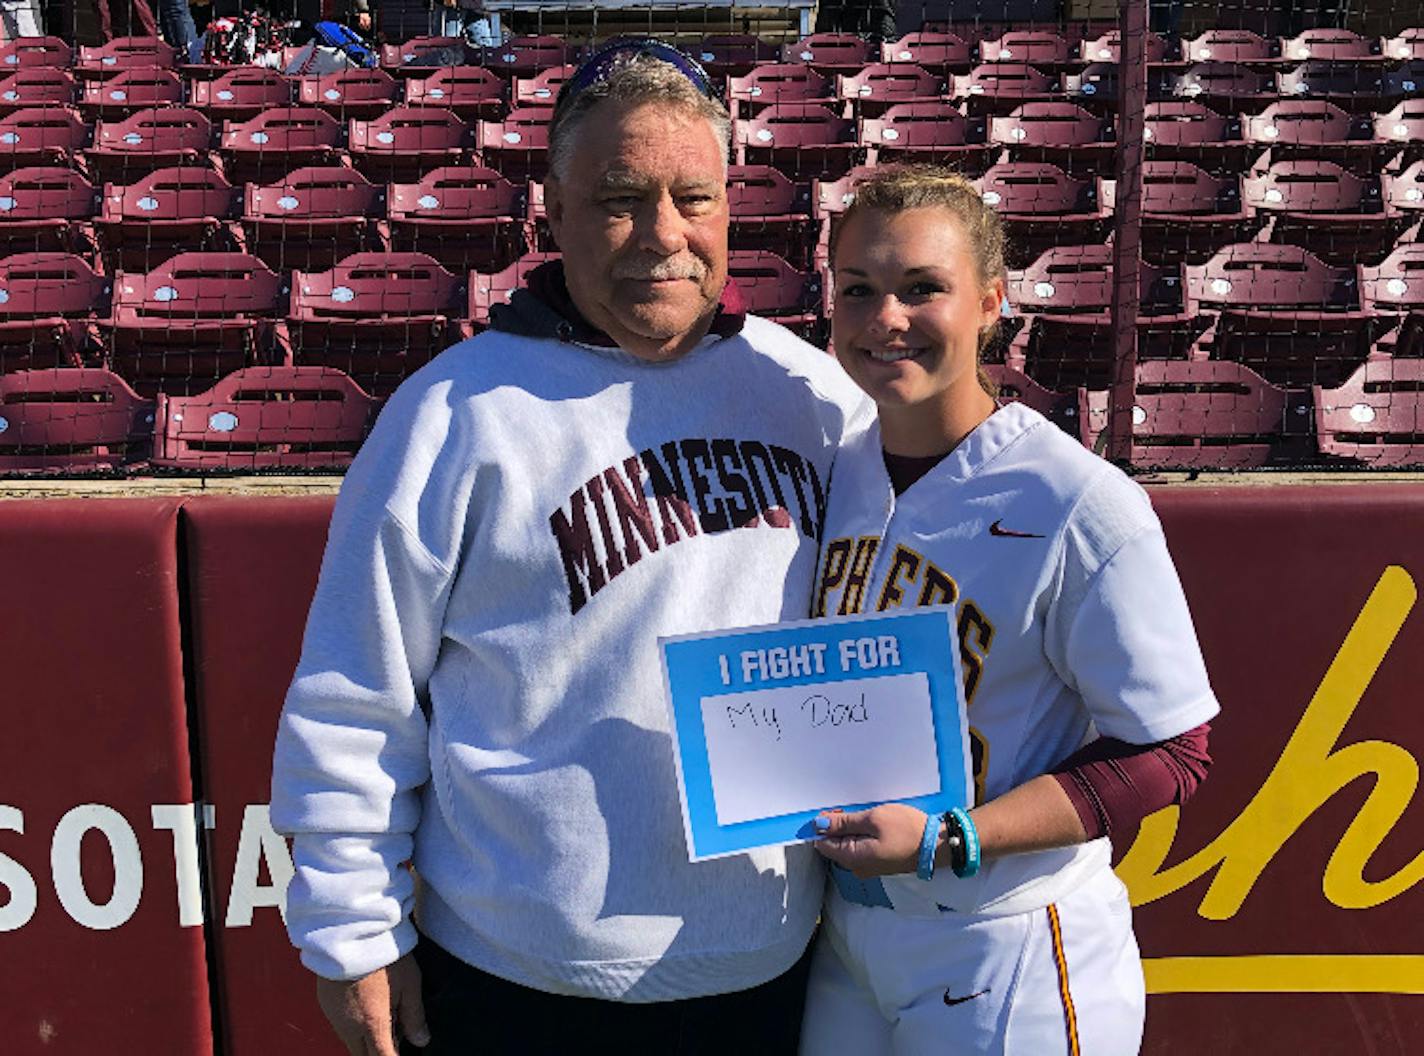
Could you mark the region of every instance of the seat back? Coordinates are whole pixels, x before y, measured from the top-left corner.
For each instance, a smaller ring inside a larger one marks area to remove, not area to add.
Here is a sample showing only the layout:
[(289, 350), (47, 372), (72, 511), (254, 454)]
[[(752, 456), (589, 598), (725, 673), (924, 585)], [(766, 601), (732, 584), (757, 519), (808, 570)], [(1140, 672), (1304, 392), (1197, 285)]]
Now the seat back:
[(1396, 36), (1381, 40), (1381, 53), (1385, 58), (1397, 60), (1424, 59), (1424, 27), (1415, 27), (1404, 30)]
[(572, 75), (576, 67), (567, 64), (552, 67), (539, 71), (531, 77), (516, 77), (513, 82), (512, 93), (513, 106), (517, 108), (536, 107), (553, 108), (563, 83)]
[(1242, 115), (1243, 135), (1247, 140), (1264, 145), (1283, 144), (1320, 144), (1341, 142), (1350, 138), (1351, 122), (1349, 115), (1338, 107), (1324, 100), (1292, 99), (1273, 103), (1256, 116)]
[(479, 112), (491, 116), (504, 105), (507, 84), (489, 70), (476, 66), (458, 66), (439, 69), (424, 77), (411, 77), (405, 83), (405, 100), (407, 105), (425, 105), (446, 107), (461, 112)]
[(891, 105), (879, 118), (865, 118), (860, 122), (858, 136), (860, 144), (900, 151), (964, 145), (968, 141), (973, 124), (953, 104), (946, 102), (914, 102)]
[(819, 275), (814, 272), (804, 273), (794, 268), (778, 254), (762, 250), (731, 250), (728, 255), (728, 280), (735, 283), (748, 312), (769, 317), (803, 314), (816, 311), (821, 304), (821, 287)]
[(814, 33), (797, 41), (785, 44), (782, 49), (781, 60), (786, 63), (806, 63), (821, 72), (830, 73), (844, 72), (857, 69), (872, 61), (870, 45), (860, 36), (849, 33)]
[(183, 84), (177, 73), (170, 69), (139, 68), (125, 70), (103, 81), (89, 81), (84, 84), (81, 99), (81, 105), (104, 111), (127, 111), (139, 108), (181, 103), (183, 99)]
[(1276, 311), (1294, 309), (1316, 311), (1353, 309), (1357, 301), (1355, 275), (1351, 269), (1332, 268), (1302, 247), (1264, 243), (1242, 243), (1224, 247), (1203, 265), (1189, 265), (1184, 268), (1186, 311), (1230, 309)]
[(1007, 115), (991, 118), (989, 126), (990, 141), (1011, 146), (1037, 146), (1068, 147), (1107, 142), (1111, 139), (1112, 122), (1071, 103), (1045, 101), (1022, 104)]
[(690, 51), (710, 75), (723, 78), (743, 75), (759, 64), (774, 62), (780, 50), (751, 33), (733, 34), (707, 34)]
[(977, 184), (985, 202), (1004, 214), (1035, 215), (1060, 215), (1096, 208), (1096, 180), (1076, 180), (1051, 163), (1039, 162), (1016, 162), (994, 165)]
[(1412, 164), (1398, 175), (1385, 174), (1382, 178), (1382, 196), (1388, 209), (1403, 212), (1407, 215), (1413, 216), (1424, 212), (1424, 158)]
[(109, 289), (109, 279), (96, 273), (83, 258), (72, 254), (46, 252), (17, 254), (0, 259), (0, 320), (51, 318), (78, 320), (86, 318), (101, 308), (105, 295)]
[(1142, 165), (1142, 212), (1144, 216), (1157, 215), (1178, 216), (1235, 214), (1241, 211), (1240, 177), (1215, 177), (1189, 162), (1173, 161), (1147, 161)]
[(232, 218), (236, 215), (240, 201), (239, 189), (232, 187), (222, 175), (214, 170), (193, 166), (179, 166), (156, 170), (128, 186), (108, 184), (103, 188), (102, 219), (111, 222), (133, 220), (145, 222)]
[(73, 53), (69, 44), (59, 37), (48, 36), (44, 37), (22, 37), (0, 44), (0, 70), (44, 68), (57, 69), (67, 69), (73, 65)]
[(293, 272), (290, 318), (300, 322), (347, 320), (398, 322), (414, 318), (446, 315), (450, 310), (460, 282), (427, 254), (408, 252), (369, 252), (349, 255), (327, 272)]
[(752, 118), (737, 124), (738, 139), (747, 147), (771, 149), (801, 149), (846, 144), (854, 139), (854, 122), (840, 117), (826, 107), (813, 103), (781, 103), (763, 109)]
[(1424, 97), (1403, 100), (1387, 113), (1377, 114), (1373, 119), (1373, 129), (1375, 137), (1380, 140), (1392, 143), (1424, 144)]
[(401, 183), (390, 185), (388, 201), (389, 218), (394, 221), (418, 221), (422, 219), (446, 220), (515, 217), (523, 215), (524, 191), (504, 178), (496, 170), (482, 166), (445, 166), (434, 170), (415, 183)]
[(1013, 99), (1053, 94), (1058, 88), (1052, 77), (1035, 67), (1024, 63), (1003, 61), (981, 63), (965, 75), (955, 76), (951, 94), (957, 98), (972, 98), (982, 96), (988, 99)]
[(541, 70), (571, 64), (577, 60), (576, 50), (560, 37), (552, 35), (527, 35), (512, 37), (501, 44), (489, 49), (482, 64), (494, 71), (511, 78), (519, 76), (531, 76)]
[(382, 154), (418, 154), (424, 151), (448, 150), (470, 145), (471, 128), (455, 114), (446, 110), (428, 107), (403, 106), (391, 109), (371, 120), (350, 120), (348, 137), (351, 150), (355, 153)]
[(809, 197), (806, 190), (798, 186), (773, 167), (762, 165), (729, 166), (727, 191), (731, 216), (737, 220), (764, 216), (809, 215)]
[(383, 107), (394, 104), (399, 94), (396, 82), (386, 70), (376, 68), (353, 68), (333, 72), (317, 77), (304, 77), (299, 83), (299, 103), (304, 106), (318, 107), (333, 112), (340, 112), (353, 107)]
[(402, 74), (408, 74), (412, 71), (424, 72), (438, 68), (473, 64), (478, 57), (462, 37), (430, 36), (416, 36), (400, 43), (381, 45), (379, 63), (382, 68)]
[(189, 107), (173, 106), (160, 106), (141, 110), (116, 122), (100, 120), (95, 128), (95, 146), (106, 152), (132, 154), (172, 153), (189, 151), (206, 152), (211, 139), (212, 125), (201, 111)]
[[(1079, 48), (1079, 59), (1084, 63), (1103, 63), (1116, 64), (1120, 62), (1121, 54), (1121, 36), (1119, 30), (1114, 29), (1096, 38), (1082, 41)], [(1167, 46), (1165, 40), (1156, 33), (1148, 33), (1145, 38), (1144, 45), (1146, 61), (1150, 63), (1159, 63), (1165, 61), (1167, 54)]]
[(89, 133), (87, 125), (73, 109), (60, 106), (45, 106), (20, 109), (0, 119), (0, 156), (7, 152), (21, 153), (43, 150), (79, 151), (85, 144)]
[(525, 285), (529, 273), (545, 263), (561, 259), (561, 254), (554, 252), (537, 252), (526, 254), (507, 267), (496, 273), (470, 272), (468, 279), (468, 287), (466, 317), (477, 326), (482, 327), (488, 325), (490, 309), (493, 305), (507, 303), (515, 290)]
[(1245, 29), (1210, 29), (1193, 39), (1183, 40), (1182, 45), (1182, 58), (1191, 62), (1216, 62), (1239, 63), (1267, 60), (1274, 58), (1273, 44), (1260, 35)]
[(834, 85), (828, 77), (804, 63), (784, 63), (762, 64), (745, 76), (729, 78), (727, 89), (728, 101), (759, 107), (774, 104), (829, 99)]
[(931, 69), (951, 67), (969, 68), (972, 63), (969, 45), (960, 37), (952, 33), (938, 32), (919, 32), (908, 34), (893, 42), (887, 42), (881, 45), (881, 62), (909, 62)]
[(980, 41), (980, 56), (982, 62), (1012, 62), (1040, 66), (1059, 66), (1074, 63), (1074, 49), (1064, 37), (1056, 33), (1044, 31), (1021, 30), (1008, 32), (996, 39), (985, 39)]
[(279, 154), (323, 148), (334, 148), (340, 143), (341, 127), (337, 119), (325, 111), (315, 107), (273, 107), (246, 121), (225, 123), (221, 138), (222, 149), (235, 152)]
[(1361, 304), (1370, 310), (1401, 313), (1424, 312), (1424, 242), (1399, 245), (1377, 266), (1361, 265), (1359, 283)]
[(1246, 66), (1231, 62), (1210, 61), (1195, 63), (1177, 78), (1173, 88), (1174, 95), (1190, 100), (1198, 97), (1220, 99), (1247, 99), (1273, 93), (1275, 87), (1269, 77)]
[(1373, 49), (1378, 45), (1351, 31), (1341, 28), (1322, 27), (1307, 30), (1293, 38), (1282, 38), (1280, 44), (1280, 54), (1283, 59), (1296, 60), (1350, 60), (1369, 59), (1377, 56)]
[(67, 168), (49, 167), (32, 167), (15, 170), (0, 177), (0, 229), (7, 223), (40, 220), (84, 220), (93, 216), (97, 206), (96, 190), (83, 175)]
[(102, 45), (80, 45), (77, 68), (86, 77), (108, 77), (125, 70), (148, 68), (173, 69), (178, 65), (179, 49), (156, 37), (131, 36), (116, 38)]
[(229, 71), (210, 81), (196, 79), (190, 82), (190, 105), (200, 110), (252, 110), (258, 112), (266, 108), (289, 106), (292, 98), (292, 82), (277, 71), (260, 67), (241, 67)]
[(69, 106), (75, 101), (76, 85), (73, 76), (65, 70), (46, 67), (22, 68), (0, 80), (0, 107), (16, 109), (54, 105)]
[(65, 367), (0, 373), (0, 470), (115, 467), (145, 455), (152, 434), (155, 412), (154, 401), (141, 399), (121, 377), (105, 369)]
[(1375, 465), (1416, 465), (1424, 462), (1424, 359), (1391, 358), (1365, 361), (1336, 388), (1312, 387), (1318, 445), (1324, 454), (1357, 458)]
[(325, 367), (263, 366), (240, 369), (225, 376), (206, 392), (190, 396), (158, 396), (154, 462), (161, 465), (194, 466), (333, 466), (349, 464), (373, 422), (380, 402), (366, 394), (348, 375)]
[(1193, 465), (1241, 466), (1266, 464), (1271, 458), (1271, 445), (1282, 440), (1288, 400), (1286, 390), (1273, 386), (1244, 364), (1230, 361), (1191, 361), (1149, 360), (1137, 364), (1133, 414), (1133, 463), (1140, 465), (1174, 466)]
[(1384, 70), (1377, 64), (1363, 64), (1312, 59), (1302, 62), (1299, 66), (1275, 75), (1278, 94), (1287, 97), (1316, 96), (1334, 97), (1349, 100), (1359, 97), (1366, 100), (1387, 95)]
[(245, 253), (193, 252), (178, 254), (146, 274), (118, 273), (115, 278), (114, 315), (117, 325), (141, 323), (145, 321), (170, 321), (176, 327), (184, 321), (271, 318), (281, 310), (282, 279), (257, 257)]
[(344, 219), (362, 222), (377, 211), (381, 190), (357, 171), (343, 166), (302, 167), (265, 186), (249, 183), (245, 189), (243, 215), (248, 220), (287, 220), (299, 222), (321, 219)]
[(1176, 147), (1219, 143), (1239, 138), (1232, 134), (1231, 119), (1203, 104), (1186, 101), (1164, 101), (1147, 104), (1144, 114), (1144, 134), (1149, 144)]
[(836, 75), (835, 94), (840, 99), (854, 101), (892, 102), (920, 99), (935, 99), (943, 94), (945, 86), (942, 80), (913, 63), (877, 63), (866, 66), (856, 73)]
[(1333, 162), (1312, 160), (1273, 163), (1265, 173), (1242, 178), (1243, 199), (1249, 207), (1270, 212), (1325, 213), (1377, 213), (1381, 207), (1380, 189), (1376, 179), (1363, 180)]

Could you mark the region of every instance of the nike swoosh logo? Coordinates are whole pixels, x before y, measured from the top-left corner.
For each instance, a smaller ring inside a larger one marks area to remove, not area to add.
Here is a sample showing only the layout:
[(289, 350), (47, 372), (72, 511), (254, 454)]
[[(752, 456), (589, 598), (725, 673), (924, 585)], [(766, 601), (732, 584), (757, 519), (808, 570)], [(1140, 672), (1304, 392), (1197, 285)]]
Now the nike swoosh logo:
[(1003, 521), (1000, 519), (991, 524), (989, 531), (992, 536), (1000, 537), (1019, 538), (1028, 538), (1041, 539), (1046, 537), (1041, 534), (1022, 532), (1001, 527)]
[(943, 999), (944, 1005), (952, 1007), (967, 1002), (990, 992), (991, 988), (987, 988), (978, 992), (964, 996), (958, 997), (952, 997), (948, 989), (944, 994)]

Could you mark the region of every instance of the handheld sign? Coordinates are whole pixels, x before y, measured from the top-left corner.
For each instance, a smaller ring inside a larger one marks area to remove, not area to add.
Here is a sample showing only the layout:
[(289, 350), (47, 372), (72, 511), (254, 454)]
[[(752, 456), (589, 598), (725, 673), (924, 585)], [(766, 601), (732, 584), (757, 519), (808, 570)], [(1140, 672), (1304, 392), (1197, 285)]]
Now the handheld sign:
[(695, 861), (814, 838), (813, 820), (821, 809), (858, 809), (889, 801), (905, 802), (931, 813), (969, 805), (970, 773), (966, 718), (952, 609), (936, 608), (912, 612), (798, 621), (763, 627), (660, 639), (689, 855)]

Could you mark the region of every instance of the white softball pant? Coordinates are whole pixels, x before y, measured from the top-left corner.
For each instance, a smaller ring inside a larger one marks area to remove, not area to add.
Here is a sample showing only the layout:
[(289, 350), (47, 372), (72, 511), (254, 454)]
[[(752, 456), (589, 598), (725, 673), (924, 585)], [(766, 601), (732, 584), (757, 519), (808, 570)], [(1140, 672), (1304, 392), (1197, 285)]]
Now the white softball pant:
[(801, 1056), (953, 1056), (960, 1054), (1019, 1056), (1130, 1056), (1140, 1050), (1145, 1008), (1144, 980), (1126, 890), (1106, 868), (1053, 905), (1022, 914), (999, 917), (945, 913), (939, 918), (912, 916), (889, 909), (851, 904), (831, 886), (811, 970), (800, 1048)]

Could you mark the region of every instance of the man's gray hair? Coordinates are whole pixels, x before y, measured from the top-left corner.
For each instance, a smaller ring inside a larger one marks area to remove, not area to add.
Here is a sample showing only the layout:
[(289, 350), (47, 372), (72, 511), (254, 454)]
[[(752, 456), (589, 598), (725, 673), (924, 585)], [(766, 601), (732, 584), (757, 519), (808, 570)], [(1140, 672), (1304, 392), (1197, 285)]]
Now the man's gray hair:
[(570, 101), (556, 109), (549, 135), (549, 169), (551, 177), (561, 180), (566, 176), (580, 126), (593, 107), (603, 100), (637, 104), (647, 103), (660, 104), (685, 110), (708, 121), (722, 146), (724, 162), (730, 145), (731, 123), (730, 114), (722, 103), (705, 95), (682, 73), (673, 66), (650, 55), (638, 54), (616, 63), (608, 75), (591, 85)]

